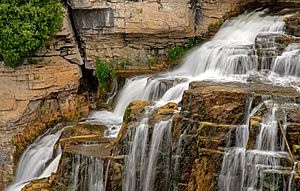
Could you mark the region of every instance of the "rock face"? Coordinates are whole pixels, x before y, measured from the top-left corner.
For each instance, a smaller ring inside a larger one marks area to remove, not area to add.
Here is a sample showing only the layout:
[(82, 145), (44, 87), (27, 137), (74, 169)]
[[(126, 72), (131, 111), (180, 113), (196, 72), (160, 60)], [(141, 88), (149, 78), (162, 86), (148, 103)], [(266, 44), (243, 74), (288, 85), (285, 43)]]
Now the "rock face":
[(286, 26), (286, 30), (287, 30), (289, 34), (299, 37), (300, 37), (300, 29), (299, 25), (300, 25), (299, 21), (300, 17), (300, 13), (298, 11), (298, 13), (293, 15), (289, 17), (285, 20)]
[[(60, 140), (64, 153), (57, 173), (46, 179), (35, 181), (26, 186), (23, 190), (60, 190), (67, 189), (73, 186), (72, 182), (75, 178), (70, 176), (74, 171), (74, 165), (78, 160), (82, 161), (79, 166), (79, 172), (86, 173), (89, 165), (93, 164), (90, 157), (102, 158), (104, 169), (108, 169), (108, 175), (106, 190), (121, 190), (124, 183), (124, 170), (132, 141), (132, 136), (137, 129), (140, 121), (147, 117), (149, 118), (147, 144), (146, 148), (150, 147), (155, 129), (155, 124), (173, 118), (171, 131), (172, 141), (170, 149), (166, 153), (159, 151), (164, 158), (158, 159), (156, 173), (153, 190), (164, 190), (164, 186), (173, 189), (180, 190), (199, 191), (218, 190), (218, 184), (224, 153), (227, 148), (235, 145), (236, 130), (239, 125), (245, 123), (246, 108), (253, 108), (260, 104), (267, 97), (278, 101), (291, 100), (300, 105), (300, 93), (291, 88), (261, 84), (256, 82), (247, 84), (238, 83), (192, 82), (189, 89), (184, 92), (180, 113), (177, 104), (171, 103), (151, 111), (151, 101), (135, 101), (129, 104), (124, 115), (124, 121), (118, 137), (113, 144), (108, 140), (102, 138), (104, 129), (101, 125), (79, 124), (73, 127), (65, 129)], [(299, 105), (285, 108), (287, 119), (287, 139), (293, 155), (297, 162), (300, 158), (300, 147), (299, 132), (300, 126), (299, 113), (300, 109)], [(262, 120), (263, 112), (266, 108), (261, 107), (255, 115), (250, 118), (250, 131), (247, 149), (251, 149), (258, 134), (259, 124)], [(297, 166), (293, 184), (295, 190), (299, 190), (300, 180), (299, 175), (300, 171)], [(170, 174), (164, 179), (163, 172), (168, 169), (163, 168), (165, 160), (170, 160), (169, 170)], [(283, 164), (290, 171), (293, 165), (288, 158)], [(78, 186), (78, 190), (84, 190), (85, 181), (83, 179)], [(88, 176), (80, 173), (79, 178)], [(97, 149), (92, 148), (93, 144), (97, 144)], [(111, 156), (107, 150), (111, 150)], [(284, 174), (278, 174), (283, 178)], [(268, 186), (268, 178), (265, 182)]]
[[(290, 98), (299, 103), (299, 98), (300, 94), (293, 89), (273, 86), (268, 86), (261, 84), (248, 84), (247, 86), (237, 83), (229, 83), (221, 84), (209, 82), (193, 82), (188, 90), (184, 93), (181, 112), (175, 119), (174, 128), (179, 136), (185, 131), (182, 148), (182, 160), (180, 164), (179, 190), (218, 190), (218, 180), (221, 169), (223, 156), (225, 148), (230, 146), (227, 140), (235, 140), (235, 130), (238, 125), (242, 124), (245, 118), (245, 109), (249, 103), (249, 96), (253, 99), (252, 107), (257, 106), (265, 96)], [(287, 136), (291, 147), (295, 149), (300, 142), (294, 135), (298, 134), (298, 130), (294, 127), (294, 119), (288, 119), (288, 132)], [(248, 143), (250, 148), (257, 135), (257, 129), (256, 134), (250, 133), (250, 139)], [(288, 116), (298, 116), (298, 110), (292, 112), (288, 112)], [(300, 156), (294, 153), (298, 161)], [(254, 130), (255, 126), (250, 128)]]
[[(153, 0), (137, 1), (117, 1), (99, 0), (95, 1), (89, 0), (69, 0), (68, 4), (70, 7), (73, 23), (80, 41), (80, 47), (85, 59), (85, 64), (87, 68), (93, 68), (97, 57), (106, 60), (112, 59), (121, 61), (125, 59), (129, 61), (127, 65), (139, 66), (147, 73), (147, 68), (143, 69), (150, 61), (155, 60), (155, 64), (167, 59), (168, 55), (166, 51), (167, 47), (175, 45), (181, 45), (186, 43), (196, 37), (207, 36), (215, 28), (219, 28), (226, 18), (237, 15), (250, 8), (255, 8), (263, 6), (271, 6), (275, 3), (278, 8), (282, 6), (287, 7), (292, 7), (299, 6), (299, 0), (293, 0), (288, 1), (282, 0), (275, 1), (271, 0), (213, 0), (163, 0), (157, 1)], [(129, 66), (127, 70), (134, 69)]]
[(52, 174), (50, 177), (33, 181), (24, 187), (21, 191), (56, 190), (70, 190), (76, 188), (76, 190), (82, 191), (89, 190), (90, 186), (99, 186), (103, 184), (93, 185), (98, 178), (102, 181), (101, 174), (105, 173), (105, 168), (110, 157), (110, 154), (114, 139), (104, 137), (104, 132), (107, 128), (99, 124), (90, 124), (82, 121), (75, 124), (70, 124), (65, 127), (59, 140), (62, 150), (62, 154), (57, 172)]
[(86, 68), (92, 68), (97, 57), (105, 60), (112, 59), (119, 60), (129, 58), (131, 64), (136, 65), (147, 66), (147, 61), (151, 59), (159, 53), (158, 49), (162, 49), (167, 46), (178, 43), (186, 42), (188, 38), (194, 37), (195, 31), (194, 9), (192, 4), (187, 0), (178, 0), (148, 1), (142, 1), (138, 2), (134, 1), (91, 1), (71, 0), (69, 3), (75, 28), (80, 38), (81, 46), (85, 56)]
[(12, 180), (13, 169), (17, 158), (26, 147), (30, 143), (48, 127), (55, 122), (63, 119), (68, 120), (79, 118), (88, 114), (89, 109), (87, 96), (83, 95), (79, 95), (78, 92), (82, 75), (79, 64), (82, 64), (74, 33), (69, 19), (66, 14), (63, 28), (57, 34), (50, 43), (38, 52), (35, 58), (36, 64), (28, 64), (28, 63), (15, 69), (8, 68), (1, 64), (0, 67), (0, 131), (0, 170), (1, 174), (0, 183), (4, 183)]

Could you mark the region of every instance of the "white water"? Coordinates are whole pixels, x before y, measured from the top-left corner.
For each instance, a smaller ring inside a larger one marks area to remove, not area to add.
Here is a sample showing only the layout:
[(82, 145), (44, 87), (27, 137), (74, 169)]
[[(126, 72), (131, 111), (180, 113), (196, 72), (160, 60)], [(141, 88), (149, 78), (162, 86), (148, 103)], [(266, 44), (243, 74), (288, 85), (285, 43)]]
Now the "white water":
[(73, 158), (72, 165), (72, 182), (70, 186), (70, 190), (75, 191), (79, 190), (84, 191), (103, 191), (105, 190), (104, 181), (104, 173), (103, 160), (101, 159), (96, 158), (92, 157), (87, 157), (79, 154), (75, 154)]
[[(238, 191), (243, 190), (247, 191), (258, 190), (263, 190), (263, 184), (266, 173), (268, 175), (268, 181), (273, 186), (288, 191), (290, 185), (279, 181), (278, 175), (286, 173), (288, 169), (282, 166), (281, 162), (289, 160), (289, 154), (285, 151), (284, 142), (278, 136), (282, 137), (280, 134), (278, 124), (280, 120), (286, 123), (286, 118), (284, 110), (284, 104), (279, 104), (271, 100), (266, 100), (261, 104), (254, 108), (250, 114), (248, 114), (248, 118), (245, 125), (238, 127), (236, 131), (236, 147), (230, 148), (224, 155), (222, 166), (222, 168), (219, 179), (219, 189), (225, 191)], [(250, 117), (254, 115), (260, 109), (263, 104), (267, 109), (267, 113), (265, 113), (260, 124), (259, 131), (256, 140), (254, 148), (249, 150), (247, 148), (250, 127), (249, 124)], [(240, 130), (248, 132), (243, 134), (247, 136), (240, 136)], [(289, 182), (291, 182), (292, 176)]]
[[(32, 144), (25, 150), (21, 157), (17, 167), (16, 177), (14, 183), (5, 190), (8, 191), (16, 191), (20, 190), (32, 180), (38, 179), (50, 176), (53, 171), (54, 173), (57, 169), (61, 154), (60, 148), (57, 152), (57, 156), (53, 159), (54, 153), (54, 146), (58, 140), (63, 130), (53, 133), (50, 131), (40, 137)], [(48, 166), (45, 165), (50, 162)]]
[(278, 56), (273, 62), (271, 66), (271, 72), (269, 76), (268, 77), (269, 80), (276, 84), (288, 85), (292, 85), (294, 87), (299, 90), (300, 84), (300, 65), (298, 64), (300, 60), (300, 44), (296, 43), (293, 43), (286, 47), (282, 55)]
[[(299, 67), (297, 66), (298, 60), (297, 53), (298, 49), (298, 45), (291, 45), (291, 47), (287, 47), (282, 55), (273, 60), (271, 66), (259, 66), (260, 64), (264, 65), (264, 57), (261, 64), (259, 62), (255, 47), (255, 39), (258, 34), (284, 34), (284, 16), (265, 16), (263, 11), (258, 12), (247, 13), (226, 22), (212, 40), (193, 50), (185, 59), (181, 67), (171, 72), (164, 73), (155, 78), (147, 76), (135, 77), (126, 81), (125, 85), (118, 97), (115, 109), (112, 111), (102, 111), (92, 113), (90, 117), (94, 120), (99, 121), (110, 127), (107, 136), (116, 136), (122, 122), (122, 116), (127, 106), (131, 101), (138, 100), (151, 100), (155, 101), (154, 107), (159, 107), (171, 101), (177, 103), (181, 101), (184, 90), (188, 89), (190, 82), (203, 80), (226, 81), (237, 81), (245, 83), (249, 77), (254, 76), (260, 78), (267, 83), (274, 83), (286, 86), (293, 86), (298, 88), (300, 85), (297, 81)], [(231, 150), (225, 154), (225, 160), (229, 162), (223, 165), (223, 169), (230, 169), (230, 171), (223, 170), (223, 183), (218, 183), (226, 190), (238, 190), (245, 185), (250, 190), (256, 182), (258, 175), (254, 172), (250, 172), (253, 179), (248, 178), (249, 172), (243, 170), (245, 167), (246, 161), (251, 159), (256, 161), (254, 165), (261, 163), (266, 164), (260, 161), (266, 159), (268, 165), (277, 165), (277, 156), (283, 154), (276, 152), (273, 157), (272, 152), (277, 149), (268, 147), (275, 147), (272, 138), (276, 132), (276, 127), (271, 124), (263, 125), (257, 147), (254, 151), (246, 153), (246, 146), (249, 134), (248, 129), (249, 124), (245, 124), (240, 126), (237, 131), (237, 148)], [(152, 177), (156, 174), (144, 166), (147, 161), (145, 158), (147, 154), (146, 146), (146, 142), (148, 134), (147, 119), (143, 119), (136, 131), (132, 140), (133, 143), (130, 149), (125, 171), (125, 178), (123, 186), (123, 191), (140, 190), (150, 190), (154, 180)], [(172, 86), (163, 86), (163, 81), (168, 81), (172, 82)], [(269, 73), (259, 72), (259, 68), (269, 69)], [(263, 152), (259, 152), (266, 148), (271, 149), (271, 153)], [(261, 140), (270, 137), (266, 143)], [(270, 44), (265, 46), (273, 46), (272, 42), (265, 42)], [(270, 132), (268, 126), (274, 127)]]
[(289, 184), (288, 187), (288, 191), (292, 191), (293, 190), (292, 186), (293, 178), (294, 180), (294, 175), (295, 175), (298, 162), (294, 162), (293, 169), (292, 170), (288, 184)]
[[(116, 136), (121, 125), (123, 113), (130, 102), (136, 100), (152, 100), (156, 101), (156, 106), (161, 106), (169, 102), (177, 102), (181, 101), (182, 94), (188, 87), (190, 82), (200, 80), (235, 81), (246, 82), (248, 77), (258, 70), (258, 60), (255, 48), (255, 37), (261, 33), (283, 33), (284, 25), (284, 16), (265, 16), (263, 11), (258, 12), (246, 13), (226, 22), (212, 40), (193, 50), (185, 59), (181, 67), (171, 72), (161, 74), (156, 78), (145, 76), (136, 77), (127, 80), (117, 99), (116, 105), (113, 111), (103, 111), (93, 112), (90, 116), (91, 119), (102, 123), (110, 127), (107, 136)], [(287, 64), (287, 59), (278, 60), (271, 69), (274, 71), (271, 75), (267, 76), (268, 81), (279, 83), (285, 85), (289, 85), (289, 83), (282, 83), (292, 81), (291, 76), (299, 74), (294, 72), (295, 64)], [(279, 81), (274, 75), (279, 71), (278, 67), (284, 67), (291, 68), (289, 72)], [(173, 81), (172, 87), (163, 86), (163, 81)], [(293, 63), (298, 59), (291, 59)], [(290, 51), (291, 48), (287, 48), (286, 51)], [(288, 56), (281, 55), (285, 58)], [(261, 74), (254, 74), (259, 76)]]
[[(172, 118), (166, 121), (162, 121), (154, 125), (151, 140), (150, 148), (148, 148), (148, 133), (149, 129), (148, 124), (148, 119), (144, 118), (141, 122), (139, 127), (137, 127), (133, 133), (130, 147), (128, 157), (125, 161), (124, 178), (122, 183), (123, 185), (122, 191), (149, 191), (153, 190), (155, 180), (156, 176), (156, 170), (159, 157), (162, 153), (166, 153), (170, 152), (171, 146), (171, 136)], [(161, 179), (166, 178), (167, 182), (165, 182), (166, 186), (169, 181), (168, 178), (170, 166), (170, 159), (164, 156), (164, 164), (159, 165), (163, 165), (164, 173), (165, 177), (161, 177)]]
[(178, 180), (180, 175), (179, 170), (180, 161), (182, 157), (181, 155), (182, 149), (182, 144), (184, 136), (186, 135), (187, 130), (188, 129), (184, 130), (183, 134), (180, 135), (178, 141), (176, 145), (176, 153), (174, 157), (175, 157), (174, 167), (172, 179), (173, 183), (173, 191), (177, 191), (178, 189)]
[[(181, 99), (183, 91), (187, 89), (190, 82), (198, 80), (235, 81), (245, 82), (250, 74), (258, 70), (258, 60), (254, 45), (256, 36), (261, 33), (283, 33), (284, 23), (283, 21), (284, 17), (278, 16), (264, 16), (264, 12), (262, 11), (242, 15), (238, 17), (226, 22), (212, 40), (193, 50), (190, 55), (186, 57), (182, 66), (174, 71), (162, 74), (157, 78), (146, 76), (135, 77), (127, 80), (125, 85), (118, 96), (116, 105), (113, 111), (101, 111), (95, 112), (90, 115), (90, 119), (100, 122), (110, 127), (107, 136), (116, 136), (121, 125), (124, 112), (127, 106), (131, 101), (144, 99), (156, 101), (155, 107), (163, 105), (171, 101), (178, 103)], [(149, 161), (145, 153), (147, 136), (148, 136), (147, 119), (144, 120), (136, 130), (133, 140), (133, 144), (130, 149), (129, 159), (126, 163), (126, 168), (125, 184), (123, 184), (123, 190), (131, 191), (138, 190), (151, 190), (155, 176), (154, 172), (157, 156), (157, 149), (160, 145), (163, 132), (165, 126), (162, 121), (158, 129), (157, 137), (152, 137), (150, 152), (151, 161)], [(255, 180), (250, 180), (245, 173), (250, 173), (242, 171), (240, 174), (241, 164), (246, 164), (246, 160), (254, 160), (256, 165), (261, 161), (261, 156), (270, 156), (271, 165), (277, 165), (275, 158), (282, 155), (276, 149), (271, 139), (267, 143), (258, 141), (256, 150), (247, 153), (247, 159), (245, 149), (248, 133), (247, 124), (238, 129), (239, 140), (238, 147), (228, 154), (229, 161), (233, 161), (227, 166), (233, 169), (232, 173), (236, 173), (236, 177), (228, 181), (233, 184), (225, 185), (227, 191), (233, 186), (239, 187), (245, 183), (250, 189), (255, 183), (257, 175), (253, 176)], [(270, 82), (286, 85), (300, 86), (297, 82), (299, 75), (298, 58), (297, 53), (298, 49), (298, 45), (291, 45), (291, 47), (287, 47), (282, 55), (277, 57), (270, 68), (271, 73), (266, 77)], [(76, 190), (80, 165), (74, 164), (74, 185), (73, 190)], [(262, 128), (261, 138), (257, 140), (261, 140), (266, 137), (275, 135), (272, 130)], [(96, 182), (90, 178), (91, 182), (94, 182), (97, 187), (103, 189), (101, 186), (104, 182)], [(241, 183), (237, 184), (234, 183), (237, 177), (242, 177)], [(164, 80), (172, 81), (171, 87), (164, 84)], [(275, 125), (265, 123), (267, 127)], [(140, 168), (138, 175), (136, 168)], [(250, 172), (252, 177), (255, 172)], [(264, 148), (269, 148), (264, 152)], [(235, 163), (238, 159), (240, 163)], [(100, 178), (103, 173), (99, 173)]]

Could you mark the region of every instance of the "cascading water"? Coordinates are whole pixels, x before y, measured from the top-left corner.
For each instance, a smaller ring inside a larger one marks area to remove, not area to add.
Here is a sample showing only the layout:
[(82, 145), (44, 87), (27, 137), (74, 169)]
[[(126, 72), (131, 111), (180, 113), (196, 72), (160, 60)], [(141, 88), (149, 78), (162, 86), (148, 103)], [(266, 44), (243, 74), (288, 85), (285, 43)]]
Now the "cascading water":
[[(284, 151), (283, 143), (279, 138), (280, 134), (278, 133), (279, 129), (278, 125), (280, 121), (284, 121), (285, 115), (281, 108), (284, 104), (279, 104), (273, 101), (265, 101), (264, 103), (268, 109), (268, 112), (263, 116), (258, 136), (257, 136), (255, 148), (246, 152), (245, 171), (246, 171), (245, 175), (244, 186), (247, 190), (263, 189), (264, 175), (267, 171), (272, 173), (281, 170), (281, 160), (288, 160), (289, 154)], [(271, 176), (268, 181), (271, 182), (272, 187), (278, 187), (282, 190), (287, 190), (287, 184), (279, 185), (276, 175), (275, 177)]]
[[(115, 137), (122, 122), (122, 117), (127, 106), (131, 101), (138, 100), (151, 100), (155, 101), (154, 107), (159, 107), (169, 102), (180, 102), (183, 93), (188, 87), (190, 82), (202, 80), (231, 81), (247, 82), (248, 77), (260, 69), (267, 69), (273, 72), (267, 78), (272, 82), (278, 82), (274, 75), (284, 75), (284, 79), (280, 81), (284, 85), (291, 85), (292, 80), (286, 76), (297, 76), (297, 65), (296, 46), (286, 48), (285, 53), (273, 61), (271, 65), (265, 66), (260, 66), (255, 46), (255, 39), (257, 35), (263, 33), (284, 34), (284, 16), (266, 16), (264, 11), (257, 11), (259, 12), (246, 13), (238, 17), (225, 22), (225, 23), (213, 39), (193, 51), (186, 57), (182, 66), (176, 70), (153, 77), (135, 77), (126, 81), (125, 85), (119, 95), (115, 109), (111, 112), (107, 111), (93, 112), (90, 117), (94, 120), (99, 121), (111, 128), (106, 135)], [(237, 128), (237, 146), (229, 151), (225, 155), (221, 177), (219, 184), (224, 190), (239, 190), (243, 187), (252, 188), (254, 183), (250, 181), (249, 172), (244, 171), (245, 164), (252, 156), (254, 160), (258, 160), (256, 156), (264, 156), (269, 154), (259, 147), (253, 150), (254, 154), (250, 152), (246, 153), (246, 147), (248, 136), (248, 123)], [(125, 170), (125, 176), (123, 184), (123, 190), (151, 190), (152, 180), (145, 180), (153, 175), (144, 164), (148, 164), (147, 155), (152, 155), (147, 151), (148, 119), (145, 118), (136, 129), (132, 136), (132, 141)], [(170, 87), (162, 85), (163, 80), (173, 82)], [(253, 172), (250, 176), (256, 180), (258, 176)], [(262, 131), (262, 139), (257, 139), (263, 141), (266, 136)], [(285, 155), (286, 153), (277, 152), (275, 158), (278, 155)], [(289, 70), (283, 74), (282, 68)], [(275, 156), (271, 156), (271, 160)]]
[[(59, 161), (61, 155), (61, 151), (60, 147), (55, 155), (54, 150), (54, 146), (57, 142), (63, 130), (63, 129), (59, 131), (55, 132), (55, 128), (50, 130), (40, 137), (32, 144), (26, 149), (22, 155), (18, 164), (15, 181), (13, 185), (10, 186), (5, 190), (10, 191), (16, 191), (20, 190), (27, 184), (31, 181), (37, 179), (50, 176), (53, 171), (54, 173), (57, 169)], [(47, 166), (45, 165), (50, 162), (50, 165)], [(53, 156), (57, 156), (54, 158), (53, 160)]]
[(179, 139), (176, 146), (176, 152), (174, 158), (175, 156), (175, 161), (173, 173), (174, 174), (172, 179), (173, 179), (174, 184), (173, 185), (173, 190), (176, 191), (178, 190), (177, 180), (179, 179), (179, 172), (178, 174), (179, 169), (179, 165), (181, 158), (180, 160), (181, 156), (182, 148), (181, 149), (182, 145), (182, 142), (185, 135), (186, 135), (187, 129), (179, 136)]
[(73, 158), (72, 165), (72, 182), (70, 188), (70, 190), (75, 191), (103, 191), (105, 190), (104, 181), (103, 183), (104, 177), (104, 173), (103, 160), (98, 158), (90, 157), (83, 156), (79, 154), (75, 154)]
[(274, 83), (286, 85), (289, 84), (299, 90), (300, 90), (300, 67), (298, 63), (299, 63), (300, 59), (300, 44), (298, 43), (292, 43), (285, 48), (282, 54), (275, 59), (271, 66), (271, 72), (269, 76), (268, 75), (268, 79)]
[[(266, 181), (270, 184), (269, 189), (274, 190), (289, 190), (288, 182), (280, 182), (279, 179), (278, 174), (291, 174), (284, 166), (283, 161), (289, 161), (289, 154), (285, 152), (284, 141), (282, 141), (282, 135), (280, 136), (278, 124), (282, 121), (286, 124), (286, 118), (284, 110), (284, 104), (279, 104), (272, 100), (266, 100), (255, 108), (247, 116), (246, 124), (241, 126), (236, 129), (236, 147), (228, 148), (228, 151), (224, 155), (222, 166), (222, 168), (219, 179), (219, 189), (226, 191), (238, 191), (243, 190), (247, 191), (258, 190), (262, 190)], [(259, 132), (257, 136), (255, 145), (253, 149), (247, 149), (249, 136), (249, 129), (252, 128), (249, 123), (250, 118), (255, 115), (258, 110), (263, 106), (267, 107), (267, 113), (262, 117), (262, 121), (259, 126)], [(241, 131), (247, 131), (241, 135)], [(268, 180), (266, 180), (266, 173), (268, 176)], [(282, 181), (284, 178), (280, 177)]]
[[(261, 68), (268, 69), (272, 71), (267, 78), (272, 82), (278, 82), (277, 76), (281, 76), (279, 83), (288, 85), (299, 77), (298, 56), (299, 45), (295, 44), (287, 47), (282, 55), (277, 57), (269, 66), (260, 66), (254, 43), (257, 35), (261, 33), (283, 33), (284, 25), (284, 16), (266, 16), (264, 11), (246, 13), (227, 21), (213, 39), (193, 51), (186, 57), (182, 66), (176, 70), (156, 76), (139, 76), (127, 80), (117, 99), (117, 103), (113, 111), (101, 111), (93, 112), (90, 116), (90, 120), (99, 122), (109, 127), (106, 136), (116, 137), (121, 125), (124, 112), (128, 104), (135, 100), (155, 100), (154, 109), (169, 102), (180, 102), (184, 90), (188, 88), (190, 82), (200, 80), (235, 81), (246, 82), (251, 73)], [(246, 164), (263, 167), (278, 166), (278, 158), (287, 157), (286, 153), (276, 147), (273, 139), (276, 133), (274, 119), (277, 107), (273, 106), (269, 115), (264, 118), (260, 134), (255, 148), (250, 151), (246, 151), (248, 136), (249, 117), (253, 115), (256, 109), (249, 113), (247, 123), (238, 127), (236, 131), (236, 147), (225, 153), (219, 185), (224, 190), (250, 190), (257, 186), (258, 177), (264, 177), (250, 167), (244, 170)], [(148, 144), (150, 135), (147, 117), (140, 121), (139, 127), (132, 131), (132, 141), (125, 164), (124, 176), (122, 188), (125, 191), (143, 190), (150, 191), (155, 183), (156, 166), (162, 146), (170, 147), (166, 143), (170, 142), (172, 120), (162, 121), (154, 125), (150, 147)], [(83, 160), (79, 157), (74, 159), (73, 170), (73, 182), (72, 190), (104, 190), (103, 181), (103, 163), (97, 159), (87, 159)], [(81, 163), (87, 163), (92, 169), (85, 171), (84, 175), (88, 177), (82, 188), (77, 187), (81, 174), (79, 173)], [(169, 178), (168, 171), (163, 177)], [(167, 161), (165, 169), (170, 168)], [(165, 187), (170, 181), (166, 180)], [(291, 84), (297, 87), (300, 84)], [(266, 163), (261, 161), (266, 159)]]
[(150, 142), (150, 148), (148, 142), (148, 132), (150, 127), (148, 125), (148, 118), (144, 118), (141, 122), (139, 127), (137, 127), (133, 133), (132, 140), (129, 151), (128, 157), (125, 161), (125, 173), (123, 182), (123, 186), (122, 190), (127, 191), (151, 191), (154, 187), (156, 171), (159, 157), (164, 154), (164, 164), (160, 164), (160, 169), (164, 169), (164, 172), (162, 174), (166, 181), (164, 181), (166, 188), (168, 188), (167, 184), (169, 181), (170, 158), (166, 157), (166, 153), (170, 154), (171, 144), (171, 134), (172, 118), (166, 121), (162, 121), (154, 125), (153, 130), (152, 136)]
[[(122, 122), (122, 117), (127, 106), (131, 101), (138, 100), (151, 100), (158, 101), (156, 106), (161, 106), (169, 102), (177, 102), (181, 101), (183, 91), (187, 89), (191, 81), (204, 80), (210, 79), (211, 80), (241, 81), (245, 82), (249, 72), (258, 70), (258, 61), (254, 45), (256, 36), (260, 33), (264, 32), (279, 33), (283, 33), (284, 25), (284, 17), (280, 16), (265, 16), (265, 11), (260, 11), (241, 15), (226, 22), (212, 40), (195, 49), (185, 60), (181, 67), (174, 71), (158, 75), (156, 78), (147, 77), (135, 77), (126, 81), (125, 85), (119, 95), (117, 101), (116, 107), (112, 112), (108, 111), (103, 111), (93, 112), (90, 117), (110, 127), (110, 131), (106, 135), (115, 137)], [(162, 86), (162, 81), (173, 81), (171, 87)]]
[(299, 44), (293, 43), (295, 44), (291, 44), (286, 48), (285, 49), (282, 55), (277, 57), (271, 69), (273, 72), (277, 73), (281, 76), (291, 76), (300, 77), (300, 67), (298, 63), (299, 63), (300, 59), (300, 44)]

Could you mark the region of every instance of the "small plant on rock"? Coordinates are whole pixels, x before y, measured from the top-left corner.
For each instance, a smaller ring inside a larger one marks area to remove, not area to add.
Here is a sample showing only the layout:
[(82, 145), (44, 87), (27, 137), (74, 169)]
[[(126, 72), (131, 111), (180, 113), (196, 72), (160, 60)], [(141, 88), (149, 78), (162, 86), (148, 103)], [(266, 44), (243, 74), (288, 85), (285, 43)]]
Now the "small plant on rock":
[(168, 47), (166, 50), (171, 60), (175, 60), (183, 56), (185, 52), (185, 48), (182, 46), (175, 46), (173, 47)]
[(131, 59), (126, 58), (124, 59), (119, 61), (119, 66), (120, 64), (121, 68), (124, 68), (125, 66), (132, 65), (131, 61), (129, 60)]
[(148, 67), (152, 67), (154, 65), (154, 61), (151, 57), (150, 60), (149, 58), (147, 62), (148, 66)]
[(99, 84), (98, 88), (99, 94), (102, 94), (106, 92), (108, 88), (109, 82), (111, 80), (115, 77), (115, 71), (111, 66), (110, 64), (97, 58), (96, 60), (95, 67), (95, 76), (97, 77)]

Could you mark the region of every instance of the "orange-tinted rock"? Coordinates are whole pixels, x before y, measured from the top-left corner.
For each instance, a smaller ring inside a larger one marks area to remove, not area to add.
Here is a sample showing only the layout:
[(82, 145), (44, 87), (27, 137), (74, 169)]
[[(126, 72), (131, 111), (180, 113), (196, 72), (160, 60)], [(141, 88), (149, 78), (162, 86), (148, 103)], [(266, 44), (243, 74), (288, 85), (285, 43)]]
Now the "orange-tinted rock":
[(12, 179), (13, 169), (21, 152), (37, 137), (42, 134), (45, 130), (61, 120), (70, 120), (82, 117), (87, 115), (89, 111), (88, 99), (86, 95), (78, 95), (78, 90), (82, 75), (80, 67), (78, 64), (82, 64), (76, 40), (68, 14), (66, 14), (63, 27), (51, 40), (45, 47), (38, 51), (33, 59), (38, 63), (29, 65), (27, 62), (23, 65), (16, 68), (9, 68), (0, 63), (0, 137), (0, 152), (4, 159), (0, 161), (0, 172), (5, 176), (0, 178), (0, 186), (2, 181), (6, 182)]

